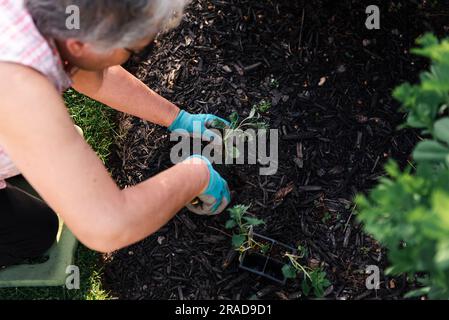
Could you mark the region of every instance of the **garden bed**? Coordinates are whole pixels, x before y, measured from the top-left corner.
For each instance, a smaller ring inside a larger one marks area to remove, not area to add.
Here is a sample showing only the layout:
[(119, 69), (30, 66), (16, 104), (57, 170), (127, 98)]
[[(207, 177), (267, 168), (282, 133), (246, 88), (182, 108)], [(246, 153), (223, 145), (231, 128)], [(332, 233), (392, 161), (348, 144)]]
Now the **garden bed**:
[[(370, 31), (365, 28), (365, 4), (360, 1), (330, 1), (244, 0), (214, 1), (194, 0), (180, 28), (160, 39), (152, 50), (126, 67), (152, 88), (181, 107), (193, 113), (213, 113), (225, 117), (235, 111), (242, 117), (249, 114), (252, 106), (264, 100), (271, 103), (271, 108), (262, 115), (272, 128), (280, 129), (279, 170), (274, 176), (260, 176), (257, 166), (216, 166), (230, 184), (234, 204), (252, 204), (249, 211), (267, 223), (256, 231), (293, 247), (300, 245), (307, 248), (308, 265), (324, 267), (332, 285), (325, 293), (328, 298), (352, 299), (371, 298), (400, 298), (407, 286), (403, 279), (386, 279), (377, 293), (365, 288), (365, 266), (370, 265), (386, 266), (384, 250), (361, 230), (355, 219), (356, 211), (351, 201), (356, 193), (369, 190), (383, 173), (383, 165), (390, 156), (405, 164), (418, 138), (414, 131), (395, 129), (404, 119), (391, 95), (392, 88), (405, 81), (414, 81), (424, 65), (422, 61), (409, 53), (415, 39), (426, 30), (442, 36), (449, 31), (448, 10), (439, 5), (421, 8), (413, 1), (389, 1), (389, 5), (381, 4), (381, 30)], [(293, 299), (301, 297), (300, 280), (290, 280), (281, 285), (240, 269), (237, 255), (231, 245), (231, 232), (224, 227), (228, 213), (216, 217), (199, 217), (184, 210), (167, 225), (144, 241), (105, 257), (104, 284), (118, 297), (128, 299), (238, 299), (261, 298)], [(128, 116), (121, 116), (121, 137), (112, 156), (112, 174), (121, 187), (134, 185), (171, 166), (169, 156), (171, 144), (165, 129)]]

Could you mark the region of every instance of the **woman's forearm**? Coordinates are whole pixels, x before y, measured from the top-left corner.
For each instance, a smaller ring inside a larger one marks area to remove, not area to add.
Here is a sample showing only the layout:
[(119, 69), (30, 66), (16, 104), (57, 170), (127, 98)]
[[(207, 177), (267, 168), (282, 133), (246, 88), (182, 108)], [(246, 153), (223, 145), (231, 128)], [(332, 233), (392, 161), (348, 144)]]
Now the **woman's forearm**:
[(79, 71), (74, 77), (74, 88), (78, 91), (108, 106), (117, 110), (166, 127), (171, 125), (180, 111), (178, 107), (149, 88), (139, 80), (120, 66), (115, 66), (107, 69), (100, 73), (96, 72)]
[(108, 251), (124, 247), (136, 242), (155, 232), (169, 221), (187, 203), (203, 192), (207, 186), (209, 181), (209, 172), (205, 163), (196, 164), (191, 160), (187, 160), (137, 185), (123, 190), (124, 198), (124, 206), (121, 226), (120, 237), (115, 239)]

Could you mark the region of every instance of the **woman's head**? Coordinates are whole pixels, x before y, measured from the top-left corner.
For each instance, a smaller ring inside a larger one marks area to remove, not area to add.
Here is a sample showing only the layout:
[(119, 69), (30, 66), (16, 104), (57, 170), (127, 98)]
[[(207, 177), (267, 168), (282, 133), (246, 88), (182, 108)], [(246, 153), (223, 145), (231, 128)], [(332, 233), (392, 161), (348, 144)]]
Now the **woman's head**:
[[(46, 37), (56, 40), (63, 56), (70, 63), (86, 70), (97, 70), (124, 63), (129, 57), (131, 52), (139, 51), (151, 42), (159, 32), (168, 30), (178, 24), (184, 9), (189, 0), (58, 0), (25, 0), (28, 9), (41, 33)], [(75, 6), (79, 14), (79, 28), (68, 27), (67, 23), (68, 19), (72, 19), (73, 12), (69, 9)]]

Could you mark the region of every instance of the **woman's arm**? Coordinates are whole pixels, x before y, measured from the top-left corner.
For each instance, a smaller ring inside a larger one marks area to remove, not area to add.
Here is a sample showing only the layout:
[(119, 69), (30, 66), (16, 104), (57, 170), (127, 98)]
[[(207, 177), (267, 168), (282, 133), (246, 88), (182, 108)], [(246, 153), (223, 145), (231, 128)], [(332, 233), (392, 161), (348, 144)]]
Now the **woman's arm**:
[(45, 77), (33, 70), (19, 65), (0, 63), (0, 142), (25, 177), (55, 212), (59, 214), (81, 242), (93, 249), (104, 252), (108, 252), (124, 247), (140, 240), (157, 230), (172, 218), (184, 205), (203, 192), (209, 182), (209, 171), (206, 163), (196, 164), (186, 162), (179, 164), (136, 186), (121, 191), (117, 186), (102, 163), (91, 148), (76, 131), (60, 96)]
[(135, 77), (120, 66), (113, 66), (101, 72), (78, 71), (73, 78), (74, 82), (74, 89), (112, 108), (135, 116), (148, 121), (154, 123), (167, 127), (171, 125), (180, 111), (178, 107), (156, 93)]

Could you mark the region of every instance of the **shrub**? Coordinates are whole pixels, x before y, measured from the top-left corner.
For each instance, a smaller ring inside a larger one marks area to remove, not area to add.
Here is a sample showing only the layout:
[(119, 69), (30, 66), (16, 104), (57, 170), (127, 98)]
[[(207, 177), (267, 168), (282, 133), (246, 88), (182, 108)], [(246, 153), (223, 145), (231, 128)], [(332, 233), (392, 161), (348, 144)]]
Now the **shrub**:
[(421, 73), (419, 85), (405, 83), (394, 90), (393, 96), (402, 103), (404, 111), (408, 112), (405, 127), (422, 129), (422, 134), (426, 139), (418, 143), (413, 153), (415, 164), (401, 171), (395, 161), (391, 161), (385, 166), (389, 177), (382, 178), (377, 186), (366, 196), (359, 195), (356, 200), (359, 207), (358, 219), (364, 224), (366, 231), (372, 235), (384, 246), (388, 249), (388, 256), (391, 267), (386, 270), (387, 274), (397, 275), (405, 273), (412, 277), (417, 274), (424, 275), (417, 279), (425, 287), (408, 293), (406, 297), (427, 294), (430, 299), (449, 299), (449, 118), (446, 111), (449, 101), (449, 39), (440, 41), (430, 33), (417, 40), (421, 48), (414, 49), (413, 53), (429, 58), (431, 62), (430, 70)]

